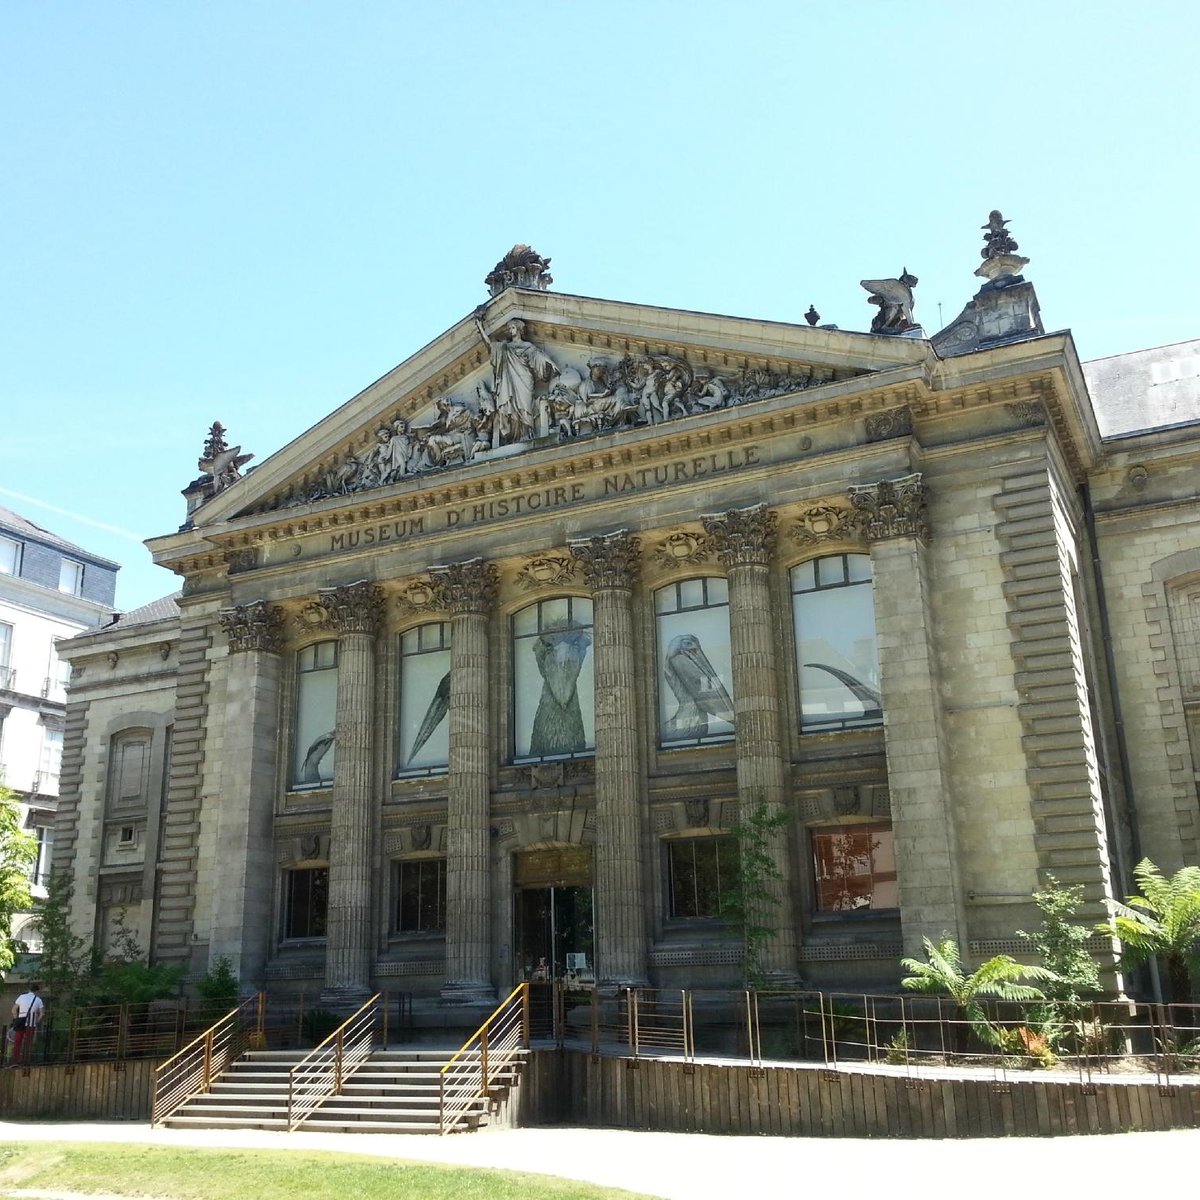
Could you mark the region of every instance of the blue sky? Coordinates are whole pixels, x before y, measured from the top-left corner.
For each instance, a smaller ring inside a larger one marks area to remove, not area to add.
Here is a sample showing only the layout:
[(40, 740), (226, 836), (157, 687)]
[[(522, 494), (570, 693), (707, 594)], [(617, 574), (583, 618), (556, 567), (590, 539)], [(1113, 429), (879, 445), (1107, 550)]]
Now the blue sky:
[(176, 529), (208, 426), (218, 418), (260, 462), (484, 300), (483, 275), (517, 240), (552, 257), (556, 291), (798, 322), (810, 303), (840, 327), (866, 329), (873, 313), (857, 281), (910, 270), (919, 277), (916, 315), (930, 333), (952, 318), (975, 290), (982, 225), (993, 206), (1010, 218), (1050, 329), (1071, 327), (1083, 359), (1200, 336), (1197, 260), (1197, 12), (1193, 3), (760, 2), (421, 3), (206, 1), (6, 3), (0, 11), (0, 503), (122, 565), (117, 604), (129, 609), (175, 588), (138, 540)]

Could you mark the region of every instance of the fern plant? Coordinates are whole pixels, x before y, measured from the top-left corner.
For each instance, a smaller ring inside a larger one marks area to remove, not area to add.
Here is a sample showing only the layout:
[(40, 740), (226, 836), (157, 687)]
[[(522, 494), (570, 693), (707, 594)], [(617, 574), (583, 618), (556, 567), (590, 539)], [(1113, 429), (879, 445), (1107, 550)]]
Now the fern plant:
[(1192, 999), (1191, 971), (1200, 965), (1200, 867), (1188, 865), (1167, 878), (1148, 857), (1134, 867), (1134, 877), (1142, 894), (1128, 897), (1125, 905), (1114, 902), (1112, 919), (1095, 927), (1098, 931), (1117, 938), (1121, 942), (1126, 962), (1135, 965), (1158, 957), (1166, 967), (1170, 1003), (1187, 1003)]

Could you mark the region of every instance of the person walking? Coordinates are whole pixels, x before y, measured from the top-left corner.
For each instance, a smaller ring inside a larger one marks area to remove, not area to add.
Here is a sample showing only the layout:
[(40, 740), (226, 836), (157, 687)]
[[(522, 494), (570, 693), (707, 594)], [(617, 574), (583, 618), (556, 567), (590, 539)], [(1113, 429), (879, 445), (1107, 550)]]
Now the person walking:
[(37, 1029), (45, 1010), (45, 1004), (38, 993), (40, 985), (36, 982), (30, 984), (28, 990), (17, 997), (12, 1009), (13, 1027), (15, 1033), (13, 1047), (12, 1066), (27, 1066), (31, 1058)]

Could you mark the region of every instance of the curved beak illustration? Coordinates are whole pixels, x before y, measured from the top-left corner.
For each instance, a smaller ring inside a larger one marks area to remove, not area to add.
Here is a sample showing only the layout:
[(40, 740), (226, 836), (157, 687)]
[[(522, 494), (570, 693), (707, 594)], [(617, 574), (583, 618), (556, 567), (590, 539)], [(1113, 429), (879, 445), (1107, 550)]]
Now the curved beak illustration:
[(428, 706), (407, 759), (407, 763), (411, 763), (436, 729), (446, 717), (449, 709), (450, 675), (448, 671), (440, 681)]
[(533, 641), (532, 651), (544, 685), (531, 732), (530, 753), (534, 755), (573, 753), (584, 749), (587, 741), (578, 693), (578, 680), (593, 638), (587, 629), (570, 626), (560, 629), (545, 631)]
[(330, 731), (315, 739), (307, 751), (300, 770), (300, 783), (319, 783), (323, 780), (319, 769), (321, 761), (334, 744), (335, 738), (335, 731)]
[(664, 663), (664, 676), (678, 703), (677, 710), (665, 726), (670, 735), (686, 738), (707, 736), (710, 717), (733, 724), (734, 714), (732, 699), (704, 651), (698, 638), (692, 634), (681, 634), (669, 643)]
[(863, 717), (875, 719), (882, 716), (882, 697), (880, 692), (856, 677), (838, 668), (821, 663), (803, 663), (804, 667), (825, 671), (833, 676), (846, 686), (862, 704), (864, 709)]

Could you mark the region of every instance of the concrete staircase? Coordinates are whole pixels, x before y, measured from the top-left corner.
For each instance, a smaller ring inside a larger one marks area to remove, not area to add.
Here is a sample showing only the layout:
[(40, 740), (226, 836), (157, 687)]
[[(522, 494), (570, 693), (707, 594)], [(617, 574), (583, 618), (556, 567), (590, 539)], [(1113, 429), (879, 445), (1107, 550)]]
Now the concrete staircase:
[[(299, 1127), (311, 1131), (381, 1133), (439, 1133), (440, 1071), (456, 1051), (448, 1049), (409, 1048), (377, 1051), (344, 1081), (341, 1093), (325, 1099)], [(169, 1128), (234, 1128), (287, 1129), (288, 1075), (306, 1051), (252, 1051), (240, 1058), (202, 1094), (191, 1098), (162, 1124)], [(488, 1096), (472, 1100), (466, 1127), (478, 1128), (506, 1109), (509, 1093), (518, 1081), (523, 1053), (509, 1067)]]

